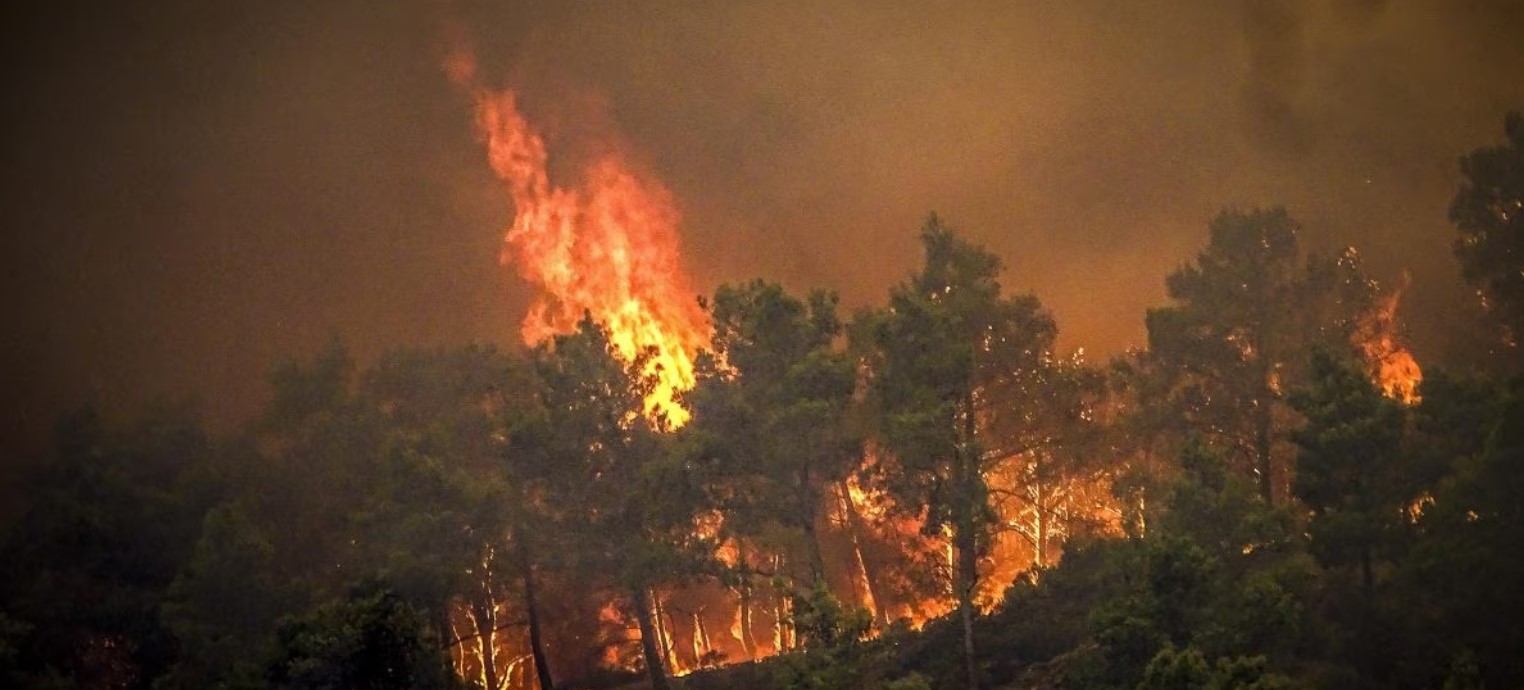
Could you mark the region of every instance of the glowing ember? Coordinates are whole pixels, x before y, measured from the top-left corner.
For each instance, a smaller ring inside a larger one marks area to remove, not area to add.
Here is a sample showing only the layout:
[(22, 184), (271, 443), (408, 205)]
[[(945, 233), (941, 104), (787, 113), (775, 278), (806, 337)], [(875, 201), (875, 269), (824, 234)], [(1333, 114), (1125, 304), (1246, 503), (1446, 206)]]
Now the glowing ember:
[(516, 215), (506, 234), (502, 260), (543, 291), (522, 324), (521, 335), (530, 345), (557, 333), (571, 332), (586, 312), (609, 329), (612, 341), (627, 359), (650, 349), (654, 354), (650, 367), (658, 375), (658, 388), (647, 401), (649, 411), (665, 413), (673, 426), (685, 423), (689, 414), (673, 401), (673, 393), (693, 386), (693, 357), (706, 341), (707, 325), (681, 266), (677, 229), (679, 215), (666, 188), (658, 181), (640, 176), (617, 150), (605, 153), (586, 166), (574, 186), (557, 186), (547, 172), (548, 153), (544, 140), (519, 111), (512, 90), (493, 91), (480, 83), (472, 54), (458, 49), (445, 63), (450, 78), (474, 99), (477, 122), (492, 168), (508, 189)]

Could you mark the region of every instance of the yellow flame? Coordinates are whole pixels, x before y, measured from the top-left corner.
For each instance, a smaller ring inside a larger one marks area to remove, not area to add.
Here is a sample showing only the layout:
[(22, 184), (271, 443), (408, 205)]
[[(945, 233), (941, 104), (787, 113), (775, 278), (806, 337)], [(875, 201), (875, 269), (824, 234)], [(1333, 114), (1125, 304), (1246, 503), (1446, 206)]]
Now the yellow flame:
[(1423, 378), (1421, 368), (1409, 349), (1400, 340), (1401, 328), (1396, 314), (1400, 301), (1411, 279), (1405, 275), (1396, 289), (1379, 297), (1369, 312), (1363, 316), (1357, 324), (1352, 340), (1365, 359), (1372, 380), (1389, 397), (1409, 405), (1416, 404), (1420, 399), (1418, 390)]
[(664, 413), (675, 427), (690, 417), (673, 397), (694, 384), (693, 359), (706, 340), (707, 323), (682, 268), (677, 229), (680, 219), (669, 191), (659, 181), (639, 174), (617, 149), (607, 151), (585, 166), (577, 183), (566, 187), (551, 180), (547, 168), (549, 155), (543, 138), (519, 111), (514, 91), (488, 89), (478, 81), (474, 58), (468, 51), (458, 50), (446, 60), (446, 73), (474, 99), (477, 125), (492, 168), (505, 185), (514, 207), (514, 221), (506, 232), (502, 261), (513, 264), (521, 277), (543, 290), (522, 324), (521, 335), (530, 345), (573, 328), (586, 312), (609, 329), (612, 342), (627, 360), (649, 350), (652, 354), (648, 372), (657, 376), (657, 388), (647, 400), (647, 411)]

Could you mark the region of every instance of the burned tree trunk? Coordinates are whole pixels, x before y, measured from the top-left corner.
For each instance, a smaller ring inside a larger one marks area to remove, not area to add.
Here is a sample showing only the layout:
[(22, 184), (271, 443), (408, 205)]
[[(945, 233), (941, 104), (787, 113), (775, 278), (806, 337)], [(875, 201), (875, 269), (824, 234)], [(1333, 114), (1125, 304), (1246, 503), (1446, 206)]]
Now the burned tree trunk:
[(963, 635), (964, 658), (969, 690), (978, 690), (978, 675), (973, 630), (974, 609), (973, 596), (977, 583), (977, 558), (976, 527), (971, 512), (965, 507), (955, 521), (953, 537), (953, 544), (956, 555), (954, 566), (953, 583)]
[(796, 513), (803, 534), (810, 572), (810, 587), (825, 584), (825, 563), (819, 540), (819, 530), (817, 524), (820, 508), (818, 495), (812, 486), (810, 474), (806, 468), (798, 477)]
[(1266, 504), (1274, 504), (1273, 463), (1273, 426), (1272, 413), (1267, 397), (1255, 412), (1254, 448), (1256, 468), (1261, 496)]
[(984, 489), (980, 463), (980, 454), (976, 446), (975, 403), (971, 388), (963, 403), (963, 438), (953, 454), (953, 482), (957, 489), (953, 507), (953, 545), (957, 553), (953, 577), (963, 635), (964, 656), (969, 690), (978, 690), (978, 667), (973, 634), (973, 596), (977, 581), (979, 518), (984, 509)]
[(738, 607), (737, 614), (739, 629), (738, 637), (748, 661), (754, 661), (757, 656), (757, 646), (752, 627), (752, 595), (753, 591), (751, 577), (747, 565), (744, 542), (737, 541), (739, 579), (734, 589), (737, 595)]
[(484, 589), (481, 596), (474, 598), (470, 606), (470, 613), (476, 632), (478, 654), (481, 665), (482, 680), (487, 690), (500, 690), (503, 686), (503, 679), (499, 677), (496, 661), (496, 639), (497, 625), (494, 599), (484, 583)]
[(527, 548), (520, 539), (519, 559), (524, 590), (524, 600), (530, 640), (531, 656), (540, 690), (554, 690), (553, 680), (544, 651), (542, 632), (539, 619), (537, 589), (531, 560)]
[(862, 546), (862, 536), (866, 531), (862, 518), (851, 499), (850, 492), (844, 481), (835, 485), (841, 508), (845, 516), (856, 563), (862, 574), (863, 585), (866, 590), (866, 605), (874, 615), (877, 624), (882, 630), (888, 627), (887, 605), (880, 595), (880, 589), (863, 553)]
[(632, 600), (641, 637), (642, 651), (652, 690), (671, 690), (667, 680), (662, 659), (662, 653), (658, 645), (657, 633), (650, 601), (650, 594), (643, 586), (632, 590), (630, 595)]

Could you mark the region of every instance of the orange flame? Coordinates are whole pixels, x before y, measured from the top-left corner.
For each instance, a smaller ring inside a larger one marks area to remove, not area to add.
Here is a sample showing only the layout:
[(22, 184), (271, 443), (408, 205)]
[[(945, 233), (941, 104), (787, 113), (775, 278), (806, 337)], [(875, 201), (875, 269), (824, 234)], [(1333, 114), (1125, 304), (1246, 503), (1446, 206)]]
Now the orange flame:
[(1353, 342), (1365, 359), (1372, 379), (1388, 397), (1410, 405), (1419, 402), (1418, 388), (1422, 381), (1422, 370), (1410, 351), (1400, 340), (1400, 325), (1396, 314), (1401, 298), (1411, 280), (1405, 273), (1402, 282), (1391, 292), (1380, 296), (1367, 314), (1362, 317), (1353, 334)]
[[(641, 175), (615, 147), (583, 166), (575, 182), (551, 179), (546, 141), (519, 109), (516, 93), (484, 86), (471, 50), (456, 49), (444, 61), (445, 74), (473, 101), (477, 128), (493, 171), (506, 187), (515, 215), (506, 233), (502, 260), (543, 291), (524, 319), (520, 335), (531, 345), (557, 333), (570, 332), (585, 312), (606, 326), (616, 347), (628, 359), (649, 348), (655, 352), (651, 366), (660, 384), (647, 402), (648, 411), (663, 413), (676, 426), (690, 417), (673, 399), (675, 393), (693, 387), (693, 358), (707, 340), (708, 325), (681, 266), (677, 228), (681, 219), (669, 191), (657, 180)], [(923, 534), (923, 518), (903, 516), (890, 509), (893, 500), (880, 488), (862, 484), (855, 477), (844, 483), (841, 509), (861, 523), (839, 528), (851, 532), (851, 581), (856, 597), (885, 620), (906, 619), (914, 629), (952, 610), (952, 597), (900, 574), (889, 581), (871, 578), (868, 569), (905, 570), (917, 565), (916, 553), (937, 553), (950, 546), (946, 537)], [(743, 617), (739, 592), (727, 593), (736, 606), (679, 607), (675, 617), (659, 591), (654, 599), (656, 635), (665, 662), (673, 675), (682, 675), (703, 664), (703, 657), (719, 651), (709, 630), (728, 630), (738, 658), (772, 655), (796, 646), (788, 596), (759, 589)], [(1059, 557), (1028, 554), (1013, 546), (999, 545), (982, 566), (987, 581), (979, 603), (987, 609), (998, 603), (1006, 586), (1035, 560), (1050, 563)], [(627, 641), (638, 639), (638, 629), (613, 600), (605, 602), (597, 615), (604, 625), (622, 630), (625, 643), (606, 646), (602, 660), (607, 667), (633, 670), (639, 666), (639, 651)], [(740, 565), (747, 546), (720, 538), (720, 515), (705, 515), (695, 526), (695, 536), (718, 539), (716, 556), (729, 567)], [(1066, 513), (1084, 514), (1091, 506), (1068, 507), (1095, 492), (1086, 484), (1063, 493)], [(868, 557), (864, 549), (872, 545), (897, 544), (899, 552)], [(679, 645), (673, 628), (692, 619), (692, 633)], [(1012, 508), (1002, 508), (1002, 523), (1010, 524), (1019, 517)], [(693, 663), (676, 652), (684, 646), (691, 648)], [(754, 637), (771, 627), (771, 643)], [(684, 591), (667, 593), (671, 597), (698, 596)], [(765, 560), (759, 551), (750, 560)]]
[(472, 53), (458, 49), (446, 59), (445, 69), (450, 78), (474, 99), (478, 129), (494, 172), (505, 183), (516, 214), (506, 233), (502, 262), (514, 264), (520, 276), (543, 290), (523, 322), (520, 335), (531, 345), (555, 334), (570, 332), (586, 312), (609, 329), (612, 342), (628, 360), (645, 350), (654, 352), (649, 370), (657, 376), (657, 388), (647, 400), (647, 411), (664, 413), (671, 424), (682, 425), (690, 415), (674, 401), (674, 393), (693, 387), (693, 357), (706, 341), (707, 324), (681, 265), (677, 228), (680, 218), (670, 193), (660, 181), (641, 176), (617, 150), (604, 153), (586, 166), (577, 185), (561, 186), (551, 180), (547, 168), (549, 157), (544, 139), (517, 108), (517, 97), (512, 90), (496, 91), (481, 85)]

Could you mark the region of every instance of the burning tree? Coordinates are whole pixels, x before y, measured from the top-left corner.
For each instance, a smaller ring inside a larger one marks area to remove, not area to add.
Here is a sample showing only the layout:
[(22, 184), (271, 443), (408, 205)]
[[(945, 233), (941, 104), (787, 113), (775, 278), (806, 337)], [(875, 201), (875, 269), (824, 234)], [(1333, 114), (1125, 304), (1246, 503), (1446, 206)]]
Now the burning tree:
[(991, 445), (985, 455), (999, 462), (991, 476), (991, 498), (1002, 528), (992, 545), (991, 585), (1003, 588), (1029, 567), (1039, 569), (1055, 564), (1060, 544), (1077, 528), (1094, 528), (1110, 523), (1109, 457), (1105, 455), (1100, 414), (1106, 392), (1104, 373), (1086, 366), (1079, 352), (1064, 358), (1045, 353), (1038, 367), (1013, 371), (1009, 383), (992, 391), (985, 418)]
[(889, 454), (877, 464), (879, 479), (902, 509), (922, 514), (926, 531), (947, 533), (952, 544), (951, 583), (962, 623), (964, 655), (969, 688), (977, 688), (979, 675), (973, 637), (974, 599), (979, 580), (979, 557), (989, 544), (989, 533), (996, 516), (990, 504), (989, 470), (1002, 456), (998, 445), (986, 437), (983, 421), (1000, 388), (1020, 385), (1021, 378), (1043, 367), (1057, 331), (1053, 321), (1034, 296), (1003, 297), (999, 281), (1000, 262), (992, 254), (959, 238), (934, 215), (920, 233), (925, 253), (921, 271), (892, 290), (888, 310), (868, 317), (864, 330), (870, 344), (871, 393), (877, 412), (878, 431)]
[(659, 381), (647, 368), (650, 351), (625, 361), (606, 330), (588, 318), (570, 335), (558, 336), (535, 350), (535, 361), (544, 416), (539, 437), (548, 471), (545, 499), (552, 506), (567, 542), (560, 545), (572, 566), (589, 581), (603, 583), (626, 599), (639, 629), (644, 664), (654, 688), (666, 688), (666, 677), (652, 605), (653, 588), (695, 571), (709, 552), (695, 523), (704, 497), (676, 455), (670, 452), (661, 418), (646, 415), (646, 400)]
[(695, 420), (702, 419), (702, 443), (724, 482), (725, 509), (738, 534), (754, 536), (762, 523), (776, 522), (802, 534), (810, 586), (824, 581), (826, 567), (817, 532), (817, 517), (828, 489), (844, 479), (862, 458), (861, 442), (848, 433), (844, 422), (853, 391), (855, 371), (849, 359), (832, 348), (832, 339), (841, 332), (833, 295), (821, 291), (811, 295), (808, 304), (783, 292), (781, 286), (756, 281), (740, 287), (721, 286), (713, 300), (714, 357), (701, 366), (700, 385), (690, 394)]
[(1172, 305), (1149, 310), (1147, 317), (1149, 349), (1129, 363), (1134, 391), (1146, 395), (1135, 402), (1139, 410), (1166, 425), (1175, 450), (1190, 436), (1200, 437), (1229, 455), (1245, 474), (1254, 477), (1265, 501), (1284, 495), (1292, 470), (1286, 436), (1297, 420), (1286, 401), (1287, 393), (1307, 380), (1307, 361), (1313, 346), (1320, 345), (1366, 362), (1373, 379), (1387, 375), (1407, 377), (1383, 386), (1395, 394), (1412, 390), (1420, 371), (1397, 339), (1394, 299), (1383, 300), (1379, 285), (1364, 275), (1357, 252), (1350, 248), (1335, 258), (1304, 257), (1297, 239), (1298, 224), (1281, 208), (1245, 212), (1225, 210), (1209, 223), (1209, 246), (1165, 280)]
[[(806, 589), (825, 585), (827, 566), (818, 532), (822, 507), (862, 459), (861, 442), (845, 424), (855, 384), (853, 363), (832, 344), (843, 328), (835, 313), (835, 296), (825, 292), (811, 293), (807, 302), (787, 294), (781, 286), (757, 280), (742, 286), (720, 286), (712, 302), (713, 355), (700, 357), (698, 386), (684, 398), (691, 406), (694, 421), (685, 429), (697, 457), (709, 468), (717, 505), (724, 511), (724, 533), (737, 542), (731, 547), (740, 609), (742, 643), (750, 656), (756, 645), (748, 643), (755, 561), (752, 547), (761, 545), (774, 527), (780, 527), (803, 548)], [(787, 544), (769, 544), (774, 555), (787, 555)]]

